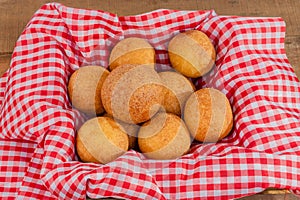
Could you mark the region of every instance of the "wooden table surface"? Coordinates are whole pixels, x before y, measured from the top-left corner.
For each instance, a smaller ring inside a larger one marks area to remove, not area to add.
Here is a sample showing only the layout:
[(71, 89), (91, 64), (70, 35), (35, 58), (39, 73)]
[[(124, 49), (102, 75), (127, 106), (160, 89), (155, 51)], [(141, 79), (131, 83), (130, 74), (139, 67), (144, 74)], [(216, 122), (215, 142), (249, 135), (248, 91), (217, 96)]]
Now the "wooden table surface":
[[(161, 8), (181, 10), (205, 10), (214, 9), (218, 15), (256, 16), (263, 17), (282, 17), (286, 23), (286, 32), (285, 47), (287, 56), (297, 75), (300, 79), (300, 6), (300, 0), (186, 0), (182, 1), (170, 0), (118, 0), (82, 0), (78, 1), (64, 0), (55, 1), (71, 7), (94, 9), (108, 11), (120, 15), (133, 15)], [(0, 77), (6, 71), (9, 66), (11, 56), (16, 40), (23, 30), (25, 26), (37, 9), (44, 4), (53, 1), (41, 0), (0, 0)], [(299, 199), (285, 190), (275, 190), (271, 189), (251, 197), (242, 198), (246, 200), (254, 199), (275, 200), (283, 199), (287, 200), (292, 199)]]
[[(277, 17), (282, 17), (286, 23), (286, 32), (285, 47), (288, 58), (291, 64), (294, 68), (298, 77), (300, 77), (300, 10), (300, 0), (214, 0), (186, 0), (182, 1), (170, 0), (148, 0), (144, 1), (138, 0), (88, 0), (82, 1), (58, 0), (56, 1), (72, 7), (104, 10), (115, 13), (119, 15), (133, 15), (161, 8), (184, 10), (202, 10), (213, 9), (220, 15), (256, 16)], [(10, 56), (13, 50), (16, 40), (36, 10), (42, 5), (52, 1), (42, 0), (0, 0), (0, 75), (9, 66)]]

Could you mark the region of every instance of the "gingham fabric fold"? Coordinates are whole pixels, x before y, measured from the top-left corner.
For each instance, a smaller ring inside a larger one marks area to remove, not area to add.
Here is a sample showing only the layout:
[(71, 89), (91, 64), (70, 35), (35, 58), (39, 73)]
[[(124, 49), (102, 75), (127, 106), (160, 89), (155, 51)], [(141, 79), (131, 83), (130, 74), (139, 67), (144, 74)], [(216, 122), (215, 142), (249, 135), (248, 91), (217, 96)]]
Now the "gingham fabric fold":
[[(231, 199), (253, 194), (270, 187), (285, 188), (299, 194), (300, 188), (300, 84), (284, 53), (284, 41), (285, 25), (281, 18), (252, 18), (225, 16), (219, 16), (213, 11), (189, 11), (159, 10), (135, 16), (119, 17), (113, 14), (101, 11), (68, 8), (60, 4), (53, 3), (44, 5), (35, 14), (17, 41), (12, 58), (11, 68), (0, 80), (0, 101), (1, 105), (0, 132), (0, 199), (83, 199), (87, 196), (92, 198), (111, 197), (130, 199)], [(230, 136), (215, 144), (194, 144), (190, 153), (176, 160), (170, 161), (160, 161), (148, 160), (141, 153), (131, 150), (107, 165), (79, 162), (75, 156), (74, 140), (76, 136), (76, 130), (84, 120), (84, 116), (71, 107), (67, 94), (67, 86), (68, 78), (73, 71), (84, 65), (99, 65), (107, 67), (109, 53), (114, 44), (124, 37), (137, 36), (145, 38), (156, 48), (158, 69), (164, 70), (169, 68), (167, 45), (170, 38), (181, 31), (197, 29), (206, 33), (214, 44), (217, 52), (216, 66), (208, 75), (195, 81), (197, 87), (212, 87), (217, 88), (227, 95), (232, 105), (235, 118), (234, 127)]]

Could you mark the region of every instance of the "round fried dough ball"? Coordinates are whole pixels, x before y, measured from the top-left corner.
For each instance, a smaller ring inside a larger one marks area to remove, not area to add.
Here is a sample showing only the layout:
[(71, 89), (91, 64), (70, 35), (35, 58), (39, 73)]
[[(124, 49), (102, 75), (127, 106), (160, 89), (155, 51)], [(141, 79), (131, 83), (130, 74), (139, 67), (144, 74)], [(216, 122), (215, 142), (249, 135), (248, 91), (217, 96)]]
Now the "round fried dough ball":
[(143, 124), (139, 131), (138, 136), (138, 144), (141, 151), (147, 157), (153, 159), (165, 160), (168, 159), (175, 159), (179, 157), (188, 152), (190, 147), (191, 141), (190, 135), (183, 121), (176, 115), (169, 113), (161, 112), (156, 115), (149, 121)]
[(135, 37), (131, 37), (122, 40), (117, 43), (112, 50), (109, 59), (109, 66), (110, 70), (114, 70), (117, 67), (121, 65), (128, 64), (148, 64), (153, 66), (154, 68), (155, 60), (155, 51), (153, 47), (144, 39)]
[(106, 79), (102, 86), (101, 95), (103, 105), (107, 113), (114, 118), (118, 119), (127, 123), (132, 123), (137, 124), (149, 120), (159, 109), (164, 97), (164, 89), (160, 78), (158, 74), (154, 69), (154, 68), (148, 65), (122, 65), (112, 71)]
[(82, 161), (87, 162), (93, 162), (98, 163), (105, 164), (114, 160), (123, 154), (128, 150), (129, 143), (127, 134), (121, 129), (119, 124), (112, 119), (107, 117), (95, 117), (85, 122), (78, 131), (76, 142), (76, 147), (78, 155)]
[(202, 76), (208, 72), (213, 67), (216, 58), (216, 54), (215, 49), (213, 45), (207, 35), (200, 31), (196, 30), (191, 30), (178, 34), (174, 37), (173, 37), (169, 43), (168, 48), (169, 57), (172, 67), (176, 69), (179, 72), (188, 77), (195, 78)]
[(228, 99), (223, 93), (218, 90), (211, 88), (205, 88), (197, 91), (190, 96), (186, 103), (184, 111), (184, 120), (191, 134), (197, 141), (204, 142), (216, 142), (222, 139), (228, 135), (232, 128), (233, 124), (233, 116), (230, 104)]
[(104, 109), (102, 104), (101, 95), (101, 88), (105, 79), (109, 75), (109, 71), (102, 67), (98, 66), (85, 66), (81, 67), (72, 74), (69, 80), (68, 87), (68, 92), (71, 102), (74, 107), (80, 111), (89, 115), (95, 116), (100, 114), (104, 112)]

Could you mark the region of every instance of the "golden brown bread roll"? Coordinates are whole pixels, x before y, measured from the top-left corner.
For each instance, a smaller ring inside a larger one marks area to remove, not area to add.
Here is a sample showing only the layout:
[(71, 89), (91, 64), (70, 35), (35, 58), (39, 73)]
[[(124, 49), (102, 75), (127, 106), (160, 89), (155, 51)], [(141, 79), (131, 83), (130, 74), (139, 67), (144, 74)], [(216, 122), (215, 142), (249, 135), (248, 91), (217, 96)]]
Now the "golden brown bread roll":
[(129, 142), (127, 134), (121, 129), (119, 124), (112, 119), (107, 117), (95, 117), (85, 122), (78, 131), (76, 141), (76, 147), (78, 155), (82, 161), (87, 162), (92, 162), (105, 164), (114, 160), (118, 157), (125, 153), (128, 149)]
[(180, 33), (173, 37), (169, 43), (168, 48), (169, 58), (172, 66), (178, 71), (184, 75), (188, 77), (195, 78), (202, 76), (208, 72), (213, 67), (216, 57), (216, 53), (213, 45), (208, 37), (203, 32), (196, 30), (192, 30)]
[(165, 93), (164, 101), (163, 101), (162, 105), (166, 111), (167, 112), (175, 114), (179, 116), (181, 115), (181, 110), (182, 112), (186, 101), (190, 95), (194, 92), (195, 88), (193, 84), (187, 78), (180, 74), (176, 72), (168, 71), (164, 71), (166, 72), (160, 72), (159, 74), (162, 81), (165, 87), (166, 92)]
[(121, 65), (128, 64), (146, 64), (153, 65), (154, 68), (155, 60), (155, 51), (153, 47), (144, 39), (135, 37), (131, 37), (122, 40), (117, 43), (112, 50), (110, 55), (109, 62), (109, 66), (110, 70), (112, 70)]
[(140, 129), (138, 135), (138, 144), (141, 151), (147, 157), (153, 159), (159, 159), (163, 160), (170, 159), (174, 159), (179, 157), (188, 152), (191, 142), (190, 134), (183, 121), (176, 115), (170, 113), (160, 112), (149, 121), (144, 123)]
[(108, 75), (109, 71), (102, 67), (98, 66), (85, 66), (81, 67), (72, 74), (69, 80), (68, 87), (68, 92), (72, 105), (77, 109), (91, 116), (95, 116), (104, 112), (104, 110), (101, 99), (101, 88), (104, 81)]
[(149, 120), (159, 109), (164, 97), (164, 92), (162, 83), (160, 78), (158, 74), (154, 69), (154, 68), (148, 65), (122, 65), (112, 71), (106, 79), (102, 86), (101, 95), (103, 105), (107, 113), (115, 118), (128, 123), (132, 123), (137, 124)]
[[(139, 125), (133, 124), (129, 124), (124, 122), (117, 119), (113, 119), (120, 125), (121, 125), (121, 129), (125, 129), (123, 130), (127, 133), (129, 140), (129, 149), (135, 148), (137, 141), (137, 137), (138, 131), (140, 127)], [(111, 116), (107, 113), (106, 113), (102, 116), (113, 118), (112, 116)]]
[(215, 89), (211, 88), (205, 88), (197, 91), (190, 96), (186, 103), (184, 111), (184, 120), (192, 136), (197, 140), (203, 142), (216, 142), (224, 138), (229, 133), (232, 128), (233, 124), (233, 117), (231, 107), (229, 101), (225, 95), (221, 92)]

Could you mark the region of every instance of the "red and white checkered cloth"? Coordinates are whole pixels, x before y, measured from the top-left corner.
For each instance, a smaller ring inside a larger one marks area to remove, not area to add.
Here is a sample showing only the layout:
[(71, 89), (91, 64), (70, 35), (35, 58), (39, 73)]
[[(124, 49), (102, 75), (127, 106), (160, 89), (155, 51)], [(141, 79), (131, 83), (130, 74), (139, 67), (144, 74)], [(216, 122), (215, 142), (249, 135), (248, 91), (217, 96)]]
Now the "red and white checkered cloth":
[[(300, 194), (300, 84), (285, 54), (284, 45), (285, 23), (279, 18), (255, 18), (219, 16), (213, 11), (189, 11), (159, 10), (135, 16), (119, 17), (113, 14), (101, 11), (68, 8), (60, 4), (45, 4), (35, 14), (17, 41), (12, 58), (11, 68), (0, 80), (0, 199), (9, 199), (15, 197), (19, 199), (84, 199), (87, 195), (92, 198), (113, 197), (133, 199), (231, 199), (253, 194), (261, 191), (268, 187), (285, 188)], [(93, 65), (107, 66), (109, 53), (113, 45), (125, 36), (137, 36), (146, 38), (156, 49), (158, 68), (163, 69), (168, 67), (167, 43), (177, 32), (196, 28), (206, 33), (216, 47), (217, 55), (216, 66), (206, 77), (195, 81), (199, 87), (216, 87), (226, 94), (232, 104), (235, 118), (234, 128), (230, 136), (215, 144), (195, 144), (190, 153), (174, 161), (160, 161), (148, 160), (141, 154), (133, 150), (129, 151), (115, 161), (105, 165), (78, 162), (75, 155), (74, 144), (76, 129), (84, 119), (77, 111), (73, 110), (68, 99), (66, 87), (69, 75), (80, 66)]]

